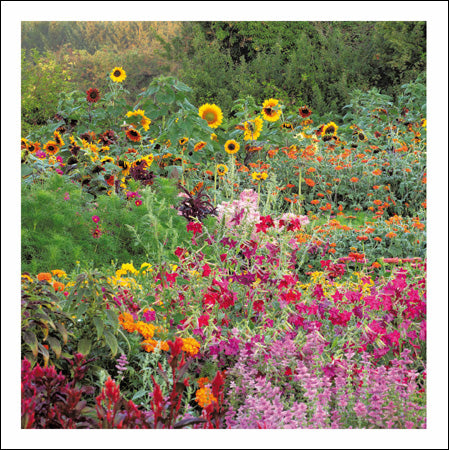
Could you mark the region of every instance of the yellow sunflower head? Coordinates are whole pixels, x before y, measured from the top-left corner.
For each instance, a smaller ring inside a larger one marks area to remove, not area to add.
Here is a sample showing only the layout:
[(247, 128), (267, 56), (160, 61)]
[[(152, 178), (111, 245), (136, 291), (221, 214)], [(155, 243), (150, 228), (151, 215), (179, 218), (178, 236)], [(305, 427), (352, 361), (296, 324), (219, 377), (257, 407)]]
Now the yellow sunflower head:
[(119, 83), (124, 81), (127, 75), (126, 74), (122, 67), (115, 67), (110, 74), (110, 77), (113, 82), (115, 82)]
[(338, 127), (334, 122), (330, 122), (323, 127), (322, 135), (328, 135), (335, 136), (337, 133)]
[(226, 165), (222, 164), (218, 164), (217, 167), (217, 175), (220, 176), (224, 176), (228, 171), (228, 167)]
[(59, 152), (59, 147), (57, 144), (57, 142), (50, 140), (45, 144), (44, 149), (48, 155), (54, 155)]
[(256, 140), (260, 135), (263, 125), (263, 121), (258, 115), (255, 119), (246, 121), (244, 124), (244, 140)]
[(278, 120), (280, 120), (279, 119), (281, 115), (281, 111), (278, 105), (279, 103), (280, 102), (276, 99), (271, 98), (269, 99), (264, 101), (262, 109), (262, 115), (265, 121), (274, 122)]
[(231, 155), (236, 153), (239, 151), (240, 147), (239, 143), (234, 140), (227, 140), (224, 146), (226, 152)]
[(202, 119), (206, 120), (211, 128), (217, 128), (222, 122), (223, 118), (223, 114), (221, 110), (217, 105), (213, 104), (203, 104), (199, 109), (199, 115)]
[(140, 132), (135, 129), (130, 127), (126, 132), (126, 136), (129, 137), (127, 138), (134, 142), (140, 142), (141, 138)]
[(184, 146), (188, 143), (189, 139), (190, 138), (185, 137), (181, 137), (183, 138), (180, 138), (178, 142), (180, 146)]

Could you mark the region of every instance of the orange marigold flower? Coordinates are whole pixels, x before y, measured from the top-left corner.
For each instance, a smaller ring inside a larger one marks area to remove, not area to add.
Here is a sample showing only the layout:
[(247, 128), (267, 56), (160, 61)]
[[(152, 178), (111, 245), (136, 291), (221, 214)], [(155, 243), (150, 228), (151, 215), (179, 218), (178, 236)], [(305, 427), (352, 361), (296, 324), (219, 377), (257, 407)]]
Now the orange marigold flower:
[(53, 284), (53, 289), (54, 287), (55, 292), (62, 291), (64, 290), (65, 286), (64, 284), (57, 281), (56, 280)]
[(37, 275), (37, 279), (40, 281), (45, 281), (43, 280), (50, 282), (52, 278), (51, 274), (49, 273), (40, 273)]
[(360, 180), (356, 177), (352, 177), (350, 180), (350, 181), (355, 183), (359, 181)]
[(316, 169), (313, 167), (309, 167), (311, 168), (308, 168), (307, 172), (309, 173), (316, 172)]
[(217, 398), (213, 395), (211, 390), (210, 387), (207, 386), (200, 388), (196, 393), (195, 401), (203, 408), (207, 407), (208, 406), (213, 402), (217, 402)]
[(200, 343), (193, 338), (183, 338), (183, 345), (182, 350), (188, 353), (192, 356), (196, 355), (199, 351), (200, 345)]
[(383, 174), (381, 173), (383, 172), (379, 169), (374, 170), (372, 173), (372, 174), (376, 176)]
[(198, 379), (198, 386), (199, 384), (200, 388), (204, 388), (206, 384), (207, 384), (211, 381), (207, 378), (209, 377), (202, 377)]

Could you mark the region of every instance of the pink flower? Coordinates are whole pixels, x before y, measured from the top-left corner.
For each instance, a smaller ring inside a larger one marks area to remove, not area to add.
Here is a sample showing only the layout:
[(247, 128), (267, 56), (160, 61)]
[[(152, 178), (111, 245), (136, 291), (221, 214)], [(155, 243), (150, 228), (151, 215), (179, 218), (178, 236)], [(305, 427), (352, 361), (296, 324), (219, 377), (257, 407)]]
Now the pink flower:
[(96, 216), (92, 216), (92, 219), (94, 223), (98, 223), (100, 220), (100, 218), (99, 217), (95, 215)]
[(142, 201), (140, 200), (136, 200), (135, 203), (136, 206), (138, 206), (142, 205)]
[(69, 192), (68, 194), (66, 191), (64, 198), (65, 202), (66, 201), (70, 200)]

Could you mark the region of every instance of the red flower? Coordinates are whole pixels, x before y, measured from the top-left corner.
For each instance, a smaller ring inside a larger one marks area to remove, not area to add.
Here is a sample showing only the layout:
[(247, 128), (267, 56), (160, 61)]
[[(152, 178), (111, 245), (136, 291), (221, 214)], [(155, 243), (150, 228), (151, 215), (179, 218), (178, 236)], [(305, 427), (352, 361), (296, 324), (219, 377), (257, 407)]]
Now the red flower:
[(86, 100), (90, 103), (96, 103), (100, 98), (100, 93), (98, 89), (94, 88), (90, 88), (87, 92), (86, 90)]

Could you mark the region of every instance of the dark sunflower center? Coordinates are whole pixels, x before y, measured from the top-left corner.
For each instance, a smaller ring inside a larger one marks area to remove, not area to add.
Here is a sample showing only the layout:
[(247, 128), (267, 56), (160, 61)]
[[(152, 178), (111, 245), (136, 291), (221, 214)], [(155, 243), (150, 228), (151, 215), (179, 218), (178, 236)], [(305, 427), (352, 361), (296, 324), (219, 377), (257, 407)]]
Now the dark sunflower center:
[(359, 137), (360, 140), (364, 140), (365, 138), (364, 134), (363, 133), (359, 133), (358, 137)]
[(274, 112), (272, 108), (268, 107), (269, 108), (265, 108), (265, 113), (268, 115), (272, 115)]
[(54, 151), (55, 149), (55, 147), (51, 145), (48, 147), (49, 152), (50, 151)]
[(214, 121), (216, 117), (214, 113), (212, 112), (207, 112), (205, 115), (205, 119), (209, 122), (210, 122)]
[(90, 94), (90, 97), (93, 98), (97, 98), (97, 94), (98, 95), (96, 91), (92, 91)]
[(121, 73), (121, 71), (117, 70), (115, 70), (113, 75), (116, 77), (120, 77)]
[(138, 137), (138, 134), (136, 130), (131, 130), (130, 133), (131, 135), (136, 137), (137, 135)]
[(327, 134), (331, 134), (334, 133), (335, 129), (333, 126), (331, 126), (327, 128), (326, 131)]
[(231, 144), (228, 145), (228, 149), (232, 151), (233, 150), (235, 149), (235, 145), (231, 143)]

